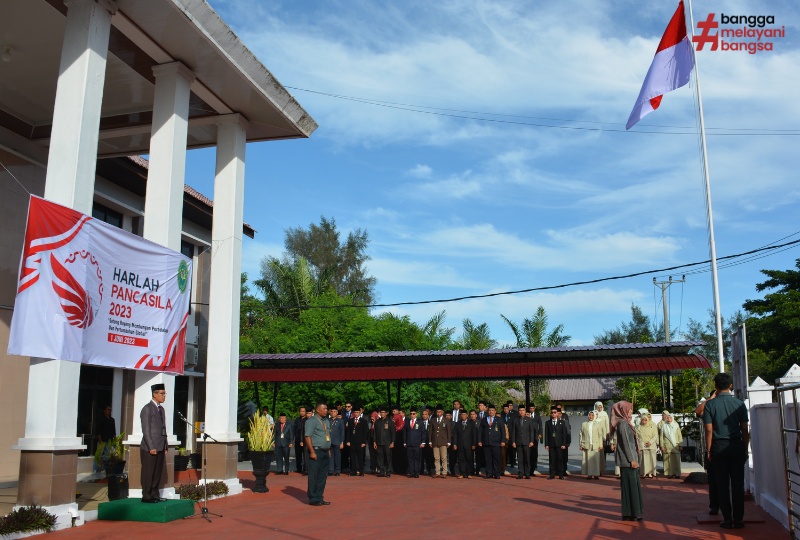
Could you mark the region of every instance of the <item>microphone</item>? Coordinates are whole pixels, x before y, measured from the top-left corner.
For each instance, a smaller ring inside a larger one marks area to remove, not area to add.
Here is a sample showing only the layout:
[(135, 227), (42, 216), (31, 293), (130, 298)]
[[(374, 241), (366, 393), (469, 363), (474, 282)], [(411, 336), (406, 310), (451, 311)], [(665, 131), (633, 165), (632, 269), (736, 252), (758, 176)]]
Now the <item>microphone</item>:
[(188, 421), (180, 411), (177, 412), (180, 419), (188, 423)]

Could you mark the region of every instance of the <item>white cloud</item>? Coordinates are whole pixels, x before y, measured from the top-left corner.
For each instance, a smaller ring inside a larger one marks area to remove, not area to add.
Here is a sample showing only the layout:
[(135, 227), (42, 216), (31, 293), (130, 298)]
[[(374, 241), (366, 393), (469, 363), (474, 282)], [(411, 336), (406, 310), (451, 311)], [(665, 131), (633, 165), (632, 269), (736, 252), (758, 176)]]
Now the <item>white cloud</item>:
[(433, 170), (430, 166), (421, 164), (417, 164), (416, 166), (409, 170), (407, 174), (413, 177), (418, 178), (430, 178), (432, 174)]

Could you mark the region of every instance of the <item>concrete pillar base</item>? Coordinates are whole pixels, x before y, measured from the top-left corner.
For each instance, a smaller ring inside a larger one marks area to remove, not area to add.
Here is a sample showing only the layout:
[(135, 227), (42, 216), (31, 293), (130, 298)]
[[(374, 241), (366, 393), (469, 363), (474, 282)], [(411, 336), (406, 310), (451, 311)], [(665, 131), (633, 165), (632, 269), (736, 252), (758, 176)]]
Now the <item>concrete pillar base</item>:
[(20, 455), (20, 469), (17, 502), (17, 506), (24, 506), (39, 505), (45, 507), (55, 507), (75, 504), (75, 498), (77, 478), (77, 451), (27, 451), (23, 450)]
[[(129, 498), (141, 498), (141, 466), (140, 445), (128, 444), (127, 446), (129, 450), (126, 467), (128, 472), (129, 492)], [(165, 465), (160, 488), (161, 496), (165, 498), (174, 498), (174, 463), (175, 449), (170, 447), (165, 458)]]
[(209, 440), (203, 443), (205, 449), (207, 462), (205, 478), (210, 481), (221, 480), (225, 482), (228, 486), (231, 494), (233, 494), (235, 485), (239, 485), (237, 493), (241, 493), (241, 487), (237, 476), (238, 466), (238, 442), (226, 442), (216, 443)]

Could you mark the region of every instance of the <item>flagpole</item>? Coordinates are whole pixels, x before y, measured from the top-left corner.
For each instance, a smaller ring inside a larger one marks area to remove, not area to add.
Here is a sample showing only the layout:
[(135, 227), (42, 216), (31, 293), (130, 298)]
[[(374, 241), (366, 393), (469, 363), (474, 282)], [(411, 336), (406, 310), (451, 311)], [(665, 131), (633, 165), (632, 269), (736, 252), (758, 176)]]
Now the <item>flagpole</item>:
[[(720, 373), (724, 372), (724, 347), (719, 293), (717, 259), (715, 241), (709, 171), (707, 155), (706, 136), (702, 101), (699, 77), (699, 67), (692, 39), (692, 53), (694, 57), (694, 72), (696, 82), (695, 86), (697, 95), (700, 127), (702, 161), (704, 173), (705, 196), (707, 217), (707, 224), (711, 265), (714, 312)], [(692, 37), (694, 37), (694, 27), (692, 0), (688, 0), (689, 4), (690, 28)]]

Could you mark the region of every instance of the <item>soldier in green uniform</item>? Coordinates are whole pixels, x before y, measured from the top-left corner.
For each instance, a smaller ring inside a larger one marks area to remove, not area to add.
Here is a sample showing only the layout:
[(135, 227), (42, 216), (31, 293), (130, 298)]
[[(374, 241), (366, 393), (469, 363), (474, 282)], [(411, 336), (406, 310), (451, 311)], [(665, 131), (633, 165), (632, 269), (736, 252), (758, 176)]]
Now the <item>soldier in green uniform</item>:
[(304, 437), (309, 459), (307, 467), (308, 471), (308, 489), (309, 505), (316, 506), (330, 505), (330, 502), (324, 500), (324, 491), (327, 480), (329, 465), (329, 450), (331, 446), (331, 430), (330, 421), (327, 416), (327, 407), (325, 403), (317, 402), (315, 409), (315, 414), (305, 422)]

